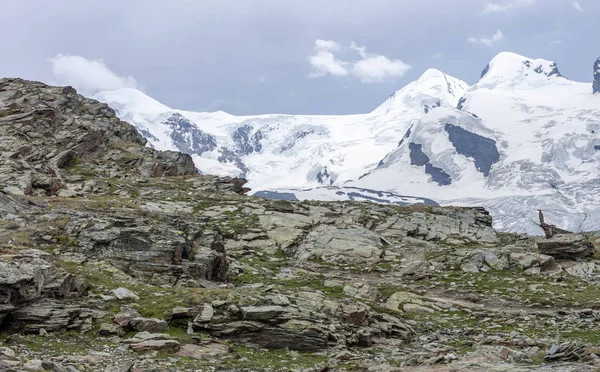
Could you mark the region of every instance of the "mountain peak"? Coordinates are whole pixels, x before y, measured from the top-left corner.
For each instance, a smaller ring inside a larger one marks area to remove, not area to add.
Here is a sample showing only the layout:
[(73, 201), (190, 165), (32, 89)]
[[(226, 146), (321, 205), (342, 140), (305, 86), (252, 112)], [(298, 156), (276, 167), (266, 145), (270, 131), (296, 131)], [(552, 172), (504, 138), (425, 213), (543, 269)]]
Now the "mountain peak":
[(417, 109), (420, 113), (423, 109), (426, 113), (429, 109), (440, 106), (455, 107), (459, 100), (468, 88), (468, 84), (461, 80), (448, 75), (434, 68), (429, 68), (417, 80), (410, 83), (401, 89), (393, 93), (383, 104), (372, 112), (375, 113), (397, 111), (402, 111), (408, 109)]
[(125, 110), (135, 112), (139, 112), (147, 114), (149, 116), (155, 116), (166, 112), (170, 112), (173, 110), (165, 105), (150, 97), (144, 93), (134, 88), (124, 88), (119, 90), (107, 91), (102, 91), (95, 94), (92, 98), (102, 102), (106, 103), (111, 107), (119, 111)]
[(426, 80), (433, 79), (446, 79), (446, 74), (439, 70), (434, 68), (429, 68), (421, 75), (417, 81), (421, 82)]
[(502, 52), (493, 58), (483, 71), (481, 78), (477, 85), (480, 87), (493, 88), (499, 86), (517, 88), (521, 87), (526, 88), (534, 88), (543, 86), (554, 81), (558, 78), (563, 77), (559, 71), (555, 62), (542, 59), (533, 59), (515, 53), (507, 52)]

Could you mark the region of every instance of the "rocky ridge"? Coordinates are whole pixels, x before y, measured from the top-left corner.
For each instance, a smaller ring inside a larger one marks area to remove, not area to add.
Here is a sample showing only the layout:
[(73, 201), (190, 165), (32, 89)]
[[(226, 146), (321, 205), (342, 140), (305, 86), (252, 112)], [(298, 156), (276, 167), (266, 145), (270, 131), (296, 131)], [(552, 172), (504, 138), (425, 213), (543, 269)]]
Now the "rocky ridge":
[(594, 77), (593, 84), (593, 93), (595, 94), (600, 92), (600, 58), (598, 58), (595, 62), (593, 68), (593, 79)]
[[(298, 371), (348, 370), (381, 371), (591, 371), (598, 367), (600, 317), (598, 292), (598, 234), (560, 234), (543, 239), (493, 231), (491, 217), (484, 209), (415, 205), (403, 207), (362, 202), (321, 202), (272, 200), (245, 196), (244, 180), (195, 174), (186, 155), (148, 149), (132, 127), (118, 119), (106, 105), (79, 96), (71, 88), (57, 88), (18, 79), (4, 79), (0, 81), (0, 177), (3, 187), (0, 193), (0, 370), (107, 371), (193, 370)], [(63, 162), (65, 150), (74, 160)]]

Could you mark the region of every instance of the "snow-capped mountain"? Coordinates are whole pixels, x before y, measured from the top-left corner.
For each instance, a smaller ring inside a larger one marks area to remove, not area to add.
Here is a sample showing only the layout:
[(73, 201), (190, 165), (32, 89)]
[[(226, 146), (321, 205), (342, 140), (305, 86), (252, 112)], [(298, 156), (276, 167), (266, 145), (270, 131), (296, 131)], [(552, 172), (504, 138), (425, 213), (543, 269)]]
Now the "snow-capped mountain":
[(377, 165), (384, 156), (395, 148), (407, 129), (418, 121), (423, 114), (437, 107), (455, 107), (468, 87), (466, 83), (430, 68), (417, 80), (391, 95), (382, 105), (369, 114), (337, 116), (280, 115), (234, 116), (223, 112), (203, 113), (174, 110), (133, 89), (101, 92), (93, 97), (110, 105), (122, 119), (131, 123), (148, 139), (151, 146), (161, 150), (178, 150), (192, 155), (200, 171), (204, 173), (247, 177), (253, 189), (292, 187), (317, 187), (321, 185), (341, 184), (356, 179)]
[(393, 94), (380, 106), (369, 114), (338, 116), (276, 115), (234, 116), (223, 112), (203, 113), (174, 110), (133, 89), (97, 93), (95, 98), (112, 106), (121, 118), (136, 126), (154, 148), (165, 150), (178, 150), (191, 154), (201, 172), (247, 177), (254, 191), (262, 195), (292, 199), (365, 200), (401, 204), (418, 202), (486, 206), (494, 216), (497, 229), (538, 234), (543, 231), (537, 226), (537, 209), (543, 209), (547, 221), (572, 230), (600, 230), (600, 94), (594, 94), (600, 89), (600, 58), (594, 66), (594, 83), (577, 83), (562, 77), (555, 63), (502, 52), (486, 66), (479, 81), (473, 86), (433, 69), (428, 70), (418, 79)]
[(385, 158), (381, 165), (356, 182), (351, 182), (353, 186), (371, 188), (385, 182), (389, 191), (432, 198), (443, 204), (483, 205), (490, 210), (499, 229), (524, 232), (539, 232), (537, 225), (537, 209), (543, 209), (554, 223), (572, 230), (585, 230), (600, 229), (600, 113), (600, 96), (594, 95), (590, 84), (572, 82), (562, 76), (553, 62), (532, 59), (509, 53), (501, 53), (484, 69), (481, 79), (465, 93), (456, 109), (441, 108), (424, 115), (406, 136), (405, 141)]

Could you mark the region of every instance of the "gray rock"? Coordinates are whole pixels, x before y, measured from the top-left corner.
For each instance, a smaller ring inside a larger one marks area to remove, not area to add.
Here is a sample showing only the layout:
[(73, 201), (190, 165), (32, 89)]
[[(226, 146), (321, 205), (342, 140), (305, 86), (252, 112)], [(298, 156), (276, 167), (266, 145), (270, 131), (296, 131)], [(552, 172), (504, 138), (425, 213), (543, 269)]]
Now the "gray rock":
[(295, 248), (294, 257), (301, 260), (318, 259), (328, 262), (355, 263), (374, 262), (378, 262), (383, 251), (383, 244), (379, 235), (360, 226), (353, 226), (345, 229), (329, 226), (325, 226), (314, 229), (306, 237), (304, 243)]
[(291, 303), (288, 297), (284, 295), (275, 295), (277, 296), (273, 296), (270, 298), (272, 303), (275, 305), (282, 306), (287, 306), (291, 304)]
[(207, 303), (202, 306), (200, 313), (194, 319), (193, 323), (196, 324), (209, 323), (212, 319), (214, 315), (214, 309), (212, 305)]
[(21, 330), (25, 333), (31, 333), (40, 334), (41, 328), (45, 331), (52, 332), (69, 329), (77, 329), (81, 331), (89, 331), (92, 327), (92, 318), (93, 314), (91, 310), (74, 304), (72, 305), (49, 299), (42, 299), (28, 305), (12, 311), (11, 318), (10, 328)]
[(179, 350), (180, 346), (179, 342), (174, 340), (148, 340), (137, 343), (130, 344), (130, 348), (135, 352), (156, 351), (165, 351), (176, 352)]
[(507, 257), (503, 255), (498, 256), (495, 252), (484, 250), (480, 250), (475, 252), (469, 257), (462, 262), (461, 267), (462, 271), (473, 273), (486, 272), (492, 269), (499, 271), (509, 269), (509, 261)]
[(100, 328), (99, 333), (102, 336), (108, 337), (113, 336), (117, 336), (121, 337), (125, 334), (125, 330), (121, 327), (114, 324), (111, 324), (103, 323)]
[(267, 320), (275, 318), (283, 314), (284, 308), (280, 306), (251, 306), (247, 307), (242, 307), (241, 310), (243, 317), (247, 320)]
[(213, 358), (228, 354), (229, 352), (229, 347), (222, 343), (217, 343), (213, 342), (210, 343), (199, 345), (188, 344), (181, 346), (180, 350), (175, 354), (178, 356), (192, 358), (201, 360), (205, 360), (209, 358)]
[(515, 266), (523, 271), (528, 269), (533, 268), (539, 267), (541, 271), (546, 271), (552, 269), (556, 267), (556, 265), (554, 257), (546, 255), (534, 253), (510, 253), (509, 259), (511, 266)]
[(537, 241), (537, 245), (540, 253), (558, 258), (573, 259), (591, 257), (595, 252), (595, 248), (591, 241), (583, 234), (565, 234), (563, 235), (556, 235), (551, 238)]
[(114, 297), (120, 300), (127, 299), (135, 301), (139, 300), (139, 296), (135, 293), (127, 288), (120, 287), (116, 289), (115, 289), (110, 292)]
[(404, 304), (402, 308), (404, 312), (412, 314), (423, 314), (427, 315), (428, 314), (432, 314), (435, 312), (433, 309), (423, 306), (416, 304), (406, 303), (408, 304)]
[(164, 331), (168, 330), (168, 323), (165, 321), (160, 319), (150, 318), (136, 317), (129, 320), (129, 325), (133, 330), (140, 331), (157, 332)]

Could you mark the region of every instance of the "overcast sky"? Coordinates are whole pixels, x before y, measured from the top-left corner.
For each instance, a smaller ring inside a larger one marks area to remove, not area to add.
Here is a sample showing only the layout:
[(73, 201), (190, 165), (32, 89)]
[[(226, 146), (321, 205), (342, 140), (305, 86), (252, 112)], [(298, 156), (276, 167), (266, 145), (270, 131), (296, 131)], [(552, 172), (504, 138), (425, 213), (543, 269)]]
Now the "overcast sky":
[(281, 113), (314, 114), (367, 113), (385, 100), (388, 95), (418, 77), (430, 66), (474, 84), (488, 61), (501, 51), (510, 51), (534, 58), (542, 58), (556, 61), (562, 73), (573, 80), (591, 82), (593, 61), (600, 56), (598, 22), (600, 15), (600, 0), (203, 0), (0, 0), (1, 20), (0, 76), (22, 77), (52, 83), (73, 85), (87, 95), (101, 89), (136, 87), (172, 108), (195, 110), (222, 110), (235, 114)]

